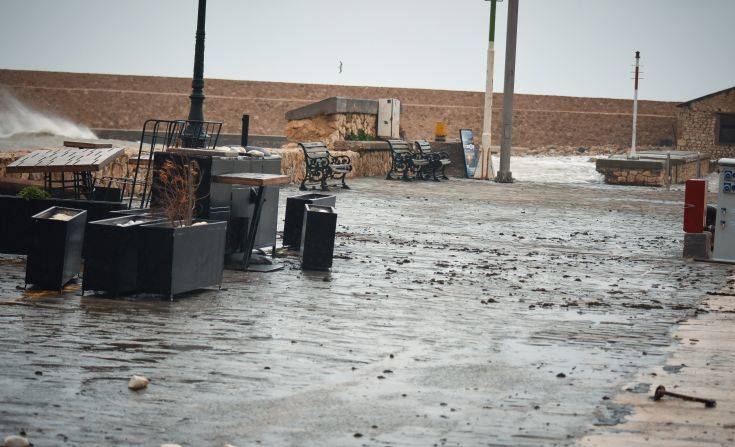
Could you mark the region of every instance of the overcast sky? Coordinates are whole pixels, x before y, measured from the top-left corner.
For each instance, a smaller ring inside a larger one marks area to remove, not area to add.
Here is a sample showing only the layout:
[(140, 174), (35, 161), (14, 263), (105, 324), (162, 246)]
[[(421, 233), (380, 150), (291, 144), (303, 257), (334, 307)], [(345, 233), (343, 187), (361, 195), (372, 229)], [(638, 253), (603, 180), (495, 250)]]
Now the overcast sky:
[[(408, 87), (484, 91), (489, 2), (478, 0), (208, 0), (205, 77), (312, 83)], [(632, 70), (634, 50), (642, 51), (641, 99), (686, 100), (735, 85), (735, 0), (520, 0), (516, 93), (628, 98), (632, 96)], [(0, 68), (191, 77), (197, 0), (0, 0)], [(499, 3), (496, 46), (495, 91), (502, 91), (507, 2)], [(343, 73), (337, 73), (340, 59), (343, 63)]]

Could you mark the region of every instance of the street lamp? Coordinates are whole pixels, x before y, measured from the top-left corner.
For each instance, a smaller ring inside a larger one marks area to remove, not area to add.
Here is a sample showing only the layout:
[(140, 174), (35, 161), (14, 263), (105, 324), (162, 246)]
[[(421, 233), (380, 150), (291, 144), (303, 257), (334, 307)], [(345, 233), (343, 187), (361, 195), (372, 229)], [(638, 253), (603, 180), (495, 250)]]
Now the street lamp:
[(484, 110), (482, 140), (480, 161), (481, 167), (475, 171), (475, 178), (487, 180), (494, 174), (491, 153), (492, 113), (493, 91), (494, 57), (494, 46), (495, 28), (496, 6), (497, 2), (502, 2), (502, 0), (486, 0), (491, 2), (490, 13), (489, 39), (487, 53), (487, 63), (486, 86), (484, 101)]
[(512, 120), (514, 88), (514, 83), (516, 51), (517, 25), (518, 21), (518, 8), (519, 0), (509, 0), (508, 11), (507, 31), (505, 55), (505, 69), (503, 103), (503, 120), (502, 135), (499, 170), (496, 177), (496, 182), (501, 183), (513, 183), (512, 174), (510, 170), (510, 156), (512, 144)]
[(205, 97), (203, 92), (204, 82), (203, 78), (204, 60), (205, 23), (206, 11), (206, 0), (198, 0), (198, 16), (196, 34), (195, 55), (192, 84), (192, 91), (190, 97), (190, 109), (188, 117), (188, 121), (193, 121), (196, 123), (189, 123), (187, 127), (182, 134), (182, 142), (185, 147), (196, 148), (204, 147), (206, 136), (203, 126), (201, 122), (204, 121), (203, 108), (203, 104)]

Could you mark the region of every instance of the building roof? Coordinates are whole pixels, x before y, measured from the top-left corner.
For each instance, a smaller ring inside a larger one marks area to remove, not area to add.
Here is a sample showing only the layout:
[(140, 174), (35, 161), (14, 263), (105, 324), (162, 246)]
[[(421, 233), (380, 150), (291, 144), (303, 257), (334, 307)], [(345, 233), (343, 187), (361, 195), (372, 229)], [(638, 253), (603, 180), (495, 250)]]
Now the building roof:
[(730, 91), (735, 90), (735, 86), (731, 87), (723, 90), (708, 94), (704, 96), (700, 97), (681, 103), (676, 106), (678, 107), (684, 107), (696, 102), (710, 98)]

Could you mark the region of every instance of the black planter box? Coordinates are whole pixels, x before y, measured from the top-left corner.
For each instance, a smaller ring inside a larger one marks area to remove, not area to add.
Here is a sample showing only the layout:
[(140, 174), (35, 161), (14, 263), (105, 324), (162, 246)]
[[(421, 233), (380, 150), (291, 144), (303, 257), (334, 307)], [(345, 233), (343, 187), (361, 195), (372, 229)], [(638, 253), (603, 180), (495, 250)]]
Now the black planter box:
[[(32, 216), (30, 228), (32, 237), (28, 252), (25, 282), (34, 286), (57, 290), (61, 290), (65, 284), (78, 274), (81, 268), (81, 257), (87, 217), (87, 212), (83, 210), (59, 207), (53, 207)], [(57, 214), (62, 214), (70, 216), (70, 220), (60, 220), (51, 218)]]
[(138, 270), (139, 288), (141, 292), (166, 295), (172, 298), (177, 294), (203, 288), (221, 283), (224, 265), (227, 222), (221, 221), (207, 221), (206, 225), (172, 228), (168, 222), (143, 225), (139, 227), (139, 238), (140, 244)]
[(331, 195), (312, 193), (314, 194), (306, 194), (287, 198), (286, 205), (285, 219), (283, 237), (283, 245), (296, 249), (300, 249), (301, 237), (301, 231), (303, 226), (304, 206), (310, 204), (321, 206), (336, 207), (336, 196)]
[(161, 222), (160, 218), (147, 215), (128, 215), (88, 223), (85, 237), (87, 250), (85, 256), (82, 293), (87, 290), (111, 292), (115, 296), (136, 291), (138, 287), (138, 269), (140, 241), (139, 234), (140, 225)]
[(125, 205), (119, 202), (106, 202), (86, 200), (60, 199), (38, 199), (26, 200), (18, 196), (0, 195), (0, 253), (19, 254), (27, 254), (33, 237), (31, 230), (31, 217), (40, 212), (54, 206), (85, 210), (87, 211), (87, 220), (91, 221), (105, 219), (113, 216), (111, 211), (124, 209)]
[(98, 201), (121, 202), (123, 197), (122, 190), (121, 188), (107, 187), (95, 186), (92, 195), (92, 199)]
[(302, 269), (307, 270), (326, 270), (330, 269), (332, 265), (336, 230), (337, 215), (332, 207), (312, 205), (305, 205), (303, 223), (300, 254)]

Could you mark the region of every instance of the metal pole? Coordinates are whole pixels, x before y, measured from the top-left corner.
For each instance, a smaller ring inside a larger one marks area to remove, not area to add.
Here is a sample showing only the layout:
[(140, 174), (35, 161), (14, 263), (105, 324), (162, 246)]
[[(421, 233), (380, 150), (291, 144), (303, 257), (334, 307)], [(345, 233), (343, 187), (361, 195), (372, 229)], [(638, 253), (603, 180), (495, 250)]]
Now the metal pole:
[[(204, 84), (203, 76), (204, 66), (204, 52), (205, 30), (206, 6), (206, 0), (198, 0), (198, 15), (196, 35), (195, 55), (192, 84), (192, 91), (190, 95), (190, 108), (188, 116), (188, 121), (204, 121), (203, 108), (203, 104), (205, 97), (203, 92)], [(206, 136), (202, 125), (189, 125), (183, 134), (185, 138), (183, 143), (189, 147), (203, 147), (206, 139)]]
[(636, 50), (635, 57), (636, 61), (635, 62), (634, 92), (633, 111), (632, 139), (631, 150), (630, 148), (629, 158), (637, 158), (636, 150), (637, 126), (638, 98), (639, 67), (640, 52)]
[(512, 174), (510, 170), (510, 158), (512, 142), (512, 121), (515, 67), (518, 12), (519, 0), (509, 0), (505, 62), (505, 72), (503, 102), (503, 127), (500, 158), (500, 164), (496, 179), (497, 183), (509, 183), (513, 182)]
[(493, 92), (494, 56), (494, 46), (495, 26), (496, 8), (497, 0), (490, 0), (491, 4), (490, 13), (489, 39), (487, 53), (487, 62), (486, 85), (484, 101), (483, 131), (482, 136), (481, 156), (480, 159), (481, 169), (475, 171), (475, 178), (487, 180), (494, 174), (494, 169), (492, 161), (491, 152), (492, 114)]
[(248, 144), (249, 134), (249, 115), (243, 113), (242, 120), (241, 143), (241, 147), (247, 148)]

